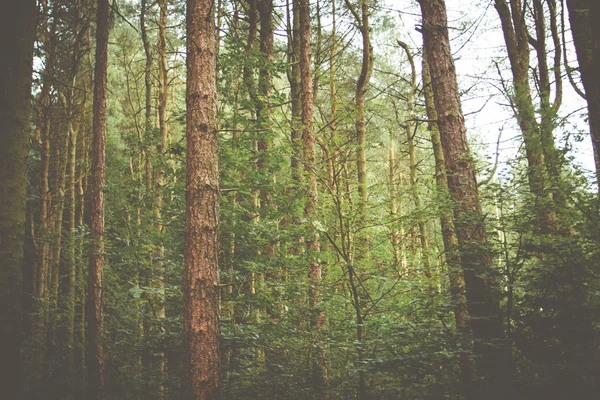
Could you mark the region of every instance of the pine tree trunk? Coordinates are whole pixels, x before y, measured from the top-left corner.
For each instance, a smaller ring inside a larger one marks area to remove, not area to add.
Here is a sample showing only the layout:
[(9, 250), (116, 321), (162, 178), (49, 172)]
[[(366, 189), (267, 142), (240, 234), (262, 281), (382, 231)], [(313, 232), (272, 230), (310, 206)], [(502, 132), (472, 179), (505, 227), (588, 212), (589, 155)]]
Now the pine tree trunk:
[(99, 0), (96, 13), (96, 47), (94, 77), (93, 104), (93, 136), (91, 146), (91, 184), (90, 191), (91, 217), (90, 221), (91, 245), (89, 257), (87, 314), (88, 320), (88, 353), (87, 357), (88, 381), (88, 399), (102, 400), (104, 396), (104, 366), (102, 337), (103, 333), (103, 308), (102, 304), (103, 290), (102, 286), (103, 278), (104, 254), (104, 200), (105, 166), (106, 128), (106, 99), (109, 23), (109, 0)]
[(186, 117), (187, 133), (185, 249), (184, 258), (184, 333), (185, 355), (184, 364), (185, 376), (183, 385), (184, 399), (214, 400), (220, 397), (219, 312), (218, 261), (219, 189), (217, 120), (216, 61), (216, 45), (213, 2), (209, 0), (188, 0), (186, 21), (187, 31), (187, 64)]
[[(301, 97), (304, 151), (303, 155), (306, 193), (304, 212), (305, 218), (310, 221), (315, 217), (315, 208), (317, 200), (317, 182), (315, 158), (315, 142), (313, 114), (313, 89), (311, 55), (311, 37), (309, 0), (298, 0), (295, 4), (299, 13), (299, 46), (301, 86)], [(321, 268), (318, 258), (320, 250), (319, 234), (312, 226), (306, 240), (307, 255), (310, 261), (309, 278), (310, 282), (309, 301), (311, 312), (311, 326), (315, 329), (316, 341), (312, 355), (312, 382), (316, 398), (325, 398), (327, 394), (327, 367), (324, 343), (325, 315), (321, 307)]]
[(477, 376), (473, 354), (472, 332), (469, 323), (468, 307), (465, 292), (465, 282), (460, 260), (458, 239), (456, 235), (454, 221), (448, 197), (449, 196), (448, 185), (444, 156), (440, 134), (437, 124), (438, 116), (435, 107), (434, 97), (428, 64), (425, 57), (423, 63), (423, 89), (427, 114), (429, 121), (428, 128), (430, 132), (435, 162), (436, 185), (440, 204), (440, 222), (446, 263), (449, 272), (450, 290), (454, 303), (454, 311), (456, 328), (458, 332), (462, 352), (460, 356), (462, 390), (466, 400), (476, 400), (475, 385)]
[(302, 115), (301, 92), (300, 59), (300, 36), (299, 13), (298, 7), (294, 6), (290, 13), (289, 0), (287, 1), (287, 59), (290, 66), (287, 73), (290, 84), (291, 112), (291, 136), (290, 138), (292, 147), (291, 164), (293, 182), (297, 185), (301, 185), (302, 177), (300, 162), (302, 149), (301, 144), (301, 127)]
[(445, 163), (449, 191), (454, 203), (454, 220), (456, 233), (459, 243), (461, 263), (465, 281), (466, 297), (469, 310), (471, 327), (475, 338), (475, 353), (477, 360), (477, 369), (481, 379), (481, 397), (488, 399), (502, 399), (507, 398), (509, 368), (507, 351), (500, 308), (493, 286), (495, 280), (479, 198), (474, 168), (466, 136), (466, 129), (460, 101), (455, 69), (449, 42), (445, 2), (441, 0), (418, 0), (422, 9), (424, 46), (431, 73), (434, 100)]
[(51, 101), (50, 94), (52, 87), (51, 77), (54, 76), (56, 29), (56, 22), (54, 21), (49, 25), (48, 20), (54, 13), (54, 8), (50, 9), (47, 1), (42, 1), (42, 11), (46, 16), (41, 23), (40, 30), (42, 34), (41, 42), (46, 53), (46, 57), (40, 92), (38, 100), (35, 137), (40, 141), (40, 156), (41, 160), (40, 173), (40, 205), (38, 221), (39, 226), (38, 233), (38, 248), (37, 263), (35, 275), (35, 311), (32, 336), (34, 344), (32, 366), (35, 370), (29, 372), (34, 376), (41, 376), (44, 359), (46, 338), (45, 337), (48, 312), (48, 302), (51, 283), (51, 248), (50, 244), (51, 232), (51, 197), (50, 186), (51, 134)]
[[(158, 4), (160, 9), (159, 26), (159, 34), (157, 50), (159, 83), (158, 104), (158, 119), (160, 139), (156, 149), (156, 166), (154, 170), (154, 196), (153, 213), (155, 228), (158, 239), (155, 249), (155, 260), (153, 264), (153, 279), (152, 286), (156, 288), (158, 293), (153, 300), (153, 308), (155, 315), (159, 322), (161, 334), (163, 329), (161, 320), (165, 319), (164, 288), (164, 266), (161, 261), (164, 255), (164, 247), (162, 243), (162, 238), (164, 227), (162, 220), (163, 198), (163, 188), (165, 184), (163, 169), (168, 138), (167, 106), (169, 89), (166, 40), (166, 33), (168, 18), (168, 7), (167, 0), (159, 0)], [(152, 398), (159, 400), (165, 396), (166, 362), (163, 345), (154, 350), (153, 358), (154, 363), (156, 387)]]

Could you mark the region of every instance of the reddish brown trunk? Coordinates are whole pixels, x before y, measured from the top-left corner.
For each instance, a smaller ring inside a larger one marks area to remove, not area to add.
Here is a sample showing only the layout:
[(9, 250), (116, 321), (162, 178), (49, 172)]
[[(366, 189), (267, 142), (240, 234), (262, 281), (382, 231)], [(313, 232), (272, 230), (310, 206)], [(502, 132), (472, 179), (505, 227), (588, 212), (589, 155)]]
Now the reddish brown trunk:
[(104, 196), (103, 189), (105, 182), (106, 111), (106, 97), (109, 24), (109, 0), (99, 0), (97, 5), (96, 24), (96, 46), (93, 103), (93, 129), (91, 167), (91, 222), (90, 231), (92, 240), (89, 258), (88, 285), (88, 354), (87, 358), (88, 378), (88, 399), (103, 399), (104, 385), (103, 365), (104, 367), (102, 338), (103, 330), (102, 283), (104, 259)]
[(475, 354), (477, 358), (477, 368), (481, 378), (482, 395), (489, 399), (506, 398), (507, 388), (508, 359), (499, 304), (494, 295), (494, 289), (490, 286), (494, 281), (491, 256), (487, 247), (487, 237), (478, 196), (478, 189), (472, 160), (467, 142), (464, 118), (462, 113), (455, 69), (449, 42), (445, 2), (441, 0), (419, 0), (423, 18), (423, 32), (425, 52), (430, 67), (434, 100), (447, 174), (448, 188), (454, 203), (454, 218), (457, 237), (459, 241), (461, 262), (465, 280), (466, 294), (472, 330), (475, 338)]
[(451, 208), (447, 206), (448, 184), (443, 149), (439, 130), (437, 124), (438, 115), (436, 111), (433, 90), (431, 84), (431, 77), (427, 60), (423, 59), (423, 89), (427, 114), (429, 121), (428, 128), (430, 132), (435, 162), (436, 183), (438, 195), (440, 199), (440, 224), (444, 248), (444, 254), (449, 273), (450, 289), (454, 302), (455, 324), (460, 336), (460, 343), (463, 351), (460, 356), (462, 389), (466, 400), (473, 400), (477, 399), (474, 389), (474, 384), (477, 377), (473, 354), (472, 332), (468, 320), (469, 316), (465, 290), (464, 274), (461, 265), (459, 253), (459, 245), (455, 230), (455, 226)]
[[(295, 4), (299, 13), (299, 47), (301, 87), (301, 98), (303, 130), (302, 134), (304, 145), (304, 170), (306, 177), (306, 198), (304, 212), (306, 219), (310, 221), (315, 217), (315, 207), (317, 200), (317, 179), (315, 167), (315, 142), (313, 112), (313, 96), (311, 58), (310, 9), (308, 0), (298, 0)], [(311, 287), (309, 295), (312, 316), (311, 325), (316, 328), (317, 343), (315, 343), (312, 364), (313, 372), (312, 376), (314, 389), (318, 398), (325, 398), (327, 394), (327, 369), (323, 339), (323, 333), (325, 321), (325, 315), (321, 308), (321, 296), (320, 292), (321, 268), (317, 258), (320, 250), (319, 234), (313, 227), (306, 239), (308, 256), (311, 260), (309, 275)]]
[(183, 390), (185, 399), (211, 400), (220, 398), (219, 319), (218, 259), (219, 187), (218, 162), (216, 68), (216, 45), (213, 0), (188, 0), (186, 21), (187, 31), (187, 63), (186, 118), (187, 132), (185, 245), (184, 262), (184, 333), (185, 353), (184, 366), (185, 374)]
[[(259, 70), (259, 84), (260, 100), (257, 104), (257, 116), (260, 134), (258, 142), (259, 158), (258, 167), (264, 173), (268, 173), (267, 158), (267, 152), (271, 144), (271, 134), (272, 122), (270, 97), (272, 89), (272, 81), (271, 70), (273, 63), (273, 52), (274, 34), (272, 22), (273, 3), (272, 0), (258, 0), (257, 7), (260, 18), (260, 51), (265, 59)], [(260, 205), (266, 215), (270, 212), (269, 208), (272, 207), (271, 194), (267, 188), (262, 187), (260, 191)], [(266, 254), (275, 254), (275, 244), (270, 244), (265, 251)]]

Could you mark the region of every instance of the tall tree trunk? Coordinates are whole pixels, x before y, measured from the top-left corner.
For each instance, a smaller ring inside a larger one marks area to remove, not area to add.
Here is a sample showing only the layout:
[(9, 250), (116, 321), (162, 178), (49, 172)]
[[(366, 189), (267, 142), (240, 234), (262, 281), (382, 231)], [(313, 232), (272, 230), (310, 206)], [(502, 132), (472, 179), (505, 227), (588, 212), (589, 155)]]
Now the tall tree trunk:
[(402, 270), (406, 270), (408, 264), (404, 250), (403, 239), (404, 234), (401, 226), (399, 220), (402, 210), (397, 198), (398, 191), (397, 168), (395, 154), (394, 138), (391, 136), (388, 158), (389, 177), (388, 190), (390, 199), (391, 231), (391, 242), (394, 254), (394, 265), (401, 268)]
[[(301, 81), (301, 96), (304, 151), (303, 155), (306, 193), (304, 212), (305, 218), (310, 222), (315, 216), (315, 208), (317, 201), (317, 180), (315, 158), (315, 141), (313, 114), (313, 88), (311, 56), (311, 44), (310, 9), (308, 0), (297, 0), (294, 5), (298, 8), (299, 16), (299, 62)], [(321, 267), (319, 263), (318, 256), (320, 249), (319, 235), (315, 228), (311, 227), (306, 240), (308, 257), (310, 261), (309, 279), (310, 285), (309, 301), (311, 312), (311, 326), (315, 329), (316, 339), (312, 360), (312, 381), (316, 398), (325, 398), (327, 394), (327, 367), (324, 342), (325, 316), (324, 312), (321, 308)]]
[(290, 11), (289, 0), (287, 0), (287, 60), (289, 65), (287, 74), (290, 85), (291, 111), (291, 137), (290, 137), (292, 148), (291, 162), (292, 176), (293, 181), (296, 185), (300, 185), (302, 176), (300, 168), (301, 152), (301, 125), (302, 115), (301, 92), (300, 59), (300, 39), (299, 12), (298, 7), (294, 6), (292, 11)]
[(466, 400), (476, 400), (475, 385), (477, 376), (474, 359), (472, 353), (473, 349), (472, 334), (469, 324), (469, 319), (467, 301), (465, 293), (465, 282), (459, 254), (459, 243), (456, 235), (452, 209), (449, 205), (449, 195), (445, 161), (439, 128), (437, 124), (438, 116), (436, 111), (430, 71), (426, 58), (424, 58), (422, 71), (423, 79), (423, 89), (428, 120), (428, 130), (430, 131), (435, 163), (436, 186), (440, 203), (440, 221), (442, 237), (444, 245), (444, 254), (449, 273), (450, 289), (453, 298), (453, 302), (456, 328), (460, 337), (461, 353), (460, 358), (462, 390)]
[(335, 176), (335, 168), (338, 152), (336, 144), (338, 109), (338, 102), (335, 67), (336, 69), (336, 62), (335, 57), (338, 49), (337, 28), (336, 0), (332, 0), (332, 17), (331, 40), (330, 50), (328, 62), (329, 62), (329, 77), (330, 105), (329, 126), (330, 136), (329, 141), (334, 150), (329, 152), (328, 158), (329, 170), (330, 170), (329, 179), (332, 191), (337, 191), (334, 187), (337, 183)]
[(417, 181), (417, 164), (415, 150), (415, 138), (416, 132), (414, 120), (415, 116), (415, 96), (417, 92), (417, 72), (415, 63), (412, 54), (408, 45), (398, 40), (399, 47), (402, 47), (406, 54), (411, 68), (411, 83), (410, 90), (407, 97), (408, 113), (407, 119), (404, 123), (406, 134), (409, 155), (410, 177), (411, 192), (416, 212), (418, 213), (417, 218), (419, 230), (419, 238), (421, 246), (425, 276), (430, 279), (431, 277), (431, 265), (429, 251), (429, 244), (427, 240), (427, 235), (425, 222), (421, 214), (421, 199), (419, 193)]
[(96, 47), (94, 77), (93, 105), (94, 109), (93, 120), (93, 130), (91, 164), (91, 224), (90, 228), (91, 238), (91, 245), (89, 257), (88, 286), (88, 353), (87, 357), (88, 379), (88, 399), (102, 400), (104, 393), (104, 366), (102, 336), (103, 332), (103, 306), (102, 300), (103, 292), (102, 284), (104, 260), (104, 200), (105, 166), (106, 126), (106, 99), (109, 24), (109, 0), (99, 0), (97, 5), (96, 18)]
[[(272, 18), (273, 10), (273, 0), (258, 0), (257, 5), (257, 9), (260, 20), (260, 31), (259, 35), (260, 41), (259, 45), (261, 54), (264, 59), (259, 68), (259, 73), (258, 88), (260, 96), (260, 100), (256, 105), (256, 110), (259, 132), (257, 147), (259, 152), (258, 157), (258, 168), (265, 174), (269, 174), (268, 157), (268, 151), (271, 146), (272, 126), (272, 118), (271, 101), (270, 97), (272, 92), (272, 76), (271, 72), (274, 56), (274, 34)], [(260, 206), (264, 215), (270, 214), (273, 206), (270, 192), (268, 188), (263, 185), (260, 190)], [(276, 249), (274, 243), (270, 243), (265, 250), (265, 255), (274, 255)]]
[(344, 0), (347, 6), (353, 15), (362, 35), (362, 65), (360, 74), (357, 81), (355, 98), (356, 104), (356, 146), (357, 144), (356, 157), (358, 180), (359, 204), (359, 210), (362, 221), (364, 222), (366, 217), (366, 208), (368, 196), (367, 186), (366, 155), (365, 153), (366, 135), (365, 101), (366, 89), (372, 73), (373, 63), (373, 54), (370, 37), (369, 16), (369, 0), (360, 0), (361, 9), (360, 14), (353, 7), (349, 0)]
[[(79, 397), (85, 396), (86, 354), (86, 284), (87, 280), (84, 251), (85, 243), (85, 225), (90, 225), (89, 204), (86, 208), (86, 199), (89, 195), (89, 166), (90, 152), (88, 136), (89, 129), (88, 112), (88, 102), (93, 84), (93, 73), (90, 69), (84, 76), (83, 81), (84, 99), (82, 107), (80, 127), (77, 140), (78, 146), (77, 152), (76, 179), (77, 184), (76, 193), (76, 199), (77, 207), (75, 211), (75, 223), (78, 228), (76, 257), (78, 261), (76, 268), (76, 295), (75, 314), (76, 318), (74, 338), (75, 342), (74, 349), (74, 364), (78, 383), (76, 389)], [(91, 39), (91, 29), (87, 29), (86, 47), (90, 47)], [(88, 51), (88, 65), (93, 65), (92, 52)]]
[(423, 18), (423, 31), (425, 53), (430, 67), (435, 106), (445, 161), (449, 191), (454, 202), (454, 219), (456, 232), (459, 243), (461, 262), (465, 280), (466, 294), (471, 326), (475, 340), (475, 353), (477, 360), (477, 368), (481, 378), (481, 397), (489, 399), (502, 399), (507, 397), (509, 368), (500, 307), (493, 287), (494, 279), (493, 264), (489, 250), (482, 212), (478, 196), (478, 190), (473, 163), (467, 141), (465, 124), (462, 112), (455, 69), (450, 46), (445, 2), (441, 0), (419, 0)]
[(571, 31), (576, 51), (580, 72), (588, 107), (588, 117), (595, 161), (599, 192), (600, 192), (600, 80), (597, 72), (600, 66), (600, 28), (597, 22), (600, 15), (600, 7), (596, 0), (567, 0), (567, 4)]
[(513, 77), (514, 95), (512, 99), (515, 108), (517, 121), (523, 135), (528, 166), (528, 179), (531, 192), (536, 198), (536, 226), (541, 233), (549, 233), (557, 230), (557, 215), (549, 192), (545, 190), (547, 178), (548, 177), (543, 152), (544, 145), (537, 120), (529, 83), (530, 54), (529, 45), (529, 34), (523, 14), (524, 10), (521, 0), (510, 0), (510, 7), (506, 0), (495, 0), (495, 7), (499, 15), (507, 49)]
[[(53, 84), (51, 78), (54, 74), (56, 35), (56, 20), (54, 14), (54, 6), (51, 10), (47, 1), (42, 1), (42, 12), (46, 15), (40, 24), (40, 31), (42, 46), (45, 51), (45, 63), (41, 89), (38, 98), (36, 129), (35, 138), (40, 141), (40, 197), (38, 247), (37, 263), (35, 275), (35, 311), (33, 333), (33, 341), (36, 345), (33, 350), (33, 366), (35, 370), (32, 375), (41, 375), (44, 358), (46, 325), (48, 312), (47, 302), (49, 297), (51, 268), (51, 248), (50, 244), (51, 230), (51, 196), (50, 185), (51, 135), (51, 99), (50, 95)], [(53, 18), (50, 26), (48, 21), (51, 16)]]
[[(73, 378), (73, 363), (75, 308), (75, 272), (76, 268), (75, 247), (75, 216), (76, 212), (75, 193), (77, 136), (80, 130), (85, 128), (85, 106), (87, 98), (87, 92), (83, 92), (83, 107), (80, 111), (76, 104), (76, 85), (79, 79), (79, 73), (82, 55), (81, 49), (83, 41), (87, 36), (90, 20), (83, 20), (82, 5), (78, 1), (74, 7), (72, 16), (74, 21), (72, 51), (68, 78), (69, 85), (64, 96), (66, 119), (65, 143), (62, 151), (61, 164), (57, 169), (57, 174), (55, 196), (58, 209), (55, 218), (54, 246), (57, 248), (53, 257), (56, 264), (57, 276), (61, 282), (56, 284), (57, 324), (56, 331), (49, 341), (48, 345), (54, 347), (54, 357), (59, 360), (52, 380), (58, 385), (58, 396), (64, 398), (74, 396), (72, 384)], [(66, 256), (60, 258), (61, 239), (64, 236), (64, 245)], [(66, 235), (61, 235), (63, 226), (67, 230)], [(77, 111), (81, 113), (81, 117), (77, 115)]]
[[(74, 259), (74, 243), (72, 234), (74, 227), (74, 202), (70, 196), (72, 188), (74, 194), (74, 175), (77, 131), (79, 121), (76, 104), (76, 88), (81, 57), (81, 45), (87, 31), (87, 25), (83, 23), (80, 4), (76, 3), (72, 11), (73, 27), (73, 41), (71, 45), (72, 50), (67, 77), (68, 86), (58, 93), (64, 108), (65, 125), (62, 138), (58, 137), (57, 155), (55, 159), (55, 186), (52, 197), (52, 267), (52, 287), (49, 305), (50, 312), (48, 323), (47, 348), (48, 360), (55, 360), (55, 366), (51, 367), (49, 362), (46, 366), (49, 373), (48, 377), (57, 390), (56, 397), (66, 397), (70, 396), (69, 389), (70, 369), (72, 358), (72, 344), (67, 341), (72, 338), (73, 316), (73, 290), (75, 264)], [(63, 241), (66, 249), (67, 257), (61, 257)], [(67, 228), (67, 234), (63, 236), (63, 227)], [(66, 208), (67, 218), (64, 218)]]
[[(154, 173), (155, 199), (153, 206), (153, 216), (155, 220), (155, 227), (158, 238), (158, 242), (156, 246), (155, 260), (153, 264), (154, 280), (154, 285), (158, 290), (159, 294), (155, 300), (153, 309), (159, 321), (165, 318), (164, 273), (164, 266), (161, 261), (164, 255), (163, 235), (164, 225), (162, 220), (163, 198), (163, 188), (166, 184), (163, 169), (168, 139), (168, 119), (167, 110), (169, 90), (169, 84), (166, 39), (166, 34), (168, 18), (168, 5), (167, 0), (159, 0), (160, 15), (159, 20), (159, 34), (157, 50), (159, 79), (158, 110), (158, 118), (160, 138), (156, 150), (156, 165)], [(166, 362), (164, 349), (160, 346), (156, 353), (157, 384), (156, 399), (162, 399), (165, 394), (164, 382), (166, 378)], [(161, 323), (161, 333), (163, 328)]]
[[(533, 10), (532, 9), (536, 36), (529, 39), (535, 50), (538, 63), (537, 71), (540, 117), (539, 130), (545, 164), (551, 186), (552, 197), (559, 211), (567, 208), (566, 199), (562, 189), (562, 181), (561, 172), (563, 163), (562, 156), (557, 149), (554, 138), (554, 129), (557, 124), (557, 114), (562, 102), (562, 83), (561, 64), (562, 46), (558, 31), (556, 4), (555, 0), (532, 0)], [(547, 46), (546, 41), (547, 33), (545, 3), (548, 7), (548, 18), (550, 25), (550, 36), (552, 40), (554, 57), (551, 68), (547, 58)], [(561, 226), (570, 224), (567, 222), (561, 221)], [(554, 99), (551, 98), (554, 85)]]
[(35, 33), (37, 9), (35, 0), (25, 0), (13, 4), (11, 10), (2, 14), (0, 39), (1, 51), (5, 58), (0, 65), (2, 84), (1, 97), (3, 105), (0, 120), (0, 221), (0, 327), (0, 366), (2, 370), (0, 382), (4, 395), (16, 399), (21, 397), (21, 380), (20, 355), (22, 335), (21, 319), (23, 250), (25, 227), (27, 183), (27, 156), (29, 141), (33, 48)]
[[(271, 95), (273, 87), (271, 70), (273, 66), (274, 56), (273, 2), (274, 0), (258, 0), (257, 7), (260, 21), (259, 44), (262, 60), (259, 66), (259, 74), (258, 87), (261, 99), (257, 105), (257, 116), (259, 132), (258, 139), (258, 167), (263, 176), (272, 182), (274, 178), (270, 172), (269, 157), (269, 150), (272, 144), (272, 127), (273, 123), (272, 118)], [(269, 345), (264, 347), (265, 362), (268, 374), (272, 379), (270, 386), (270, 398), (274, 399), (281, 398), (281, 394), (275, 380), (277, 374), (273, 368), (275, 353)], [(261, 185), (259, 197), (262, 215), (269, 220), (273, 220), (274, 205), (272, 199), (272, 194), (269, 188), (269, 184)], [(278, 324), (279, 314), (277, 308), (267, 304), (266, 311), (272, 324)], [(264, 278), (266, 283), (270, 285), (283, 277), (280, 273), (271, 270), (266, 272)], [(262, 252), (267, 257), (272, 258), (277, 253), (277, 245), (271, 239)], [(271, 288), (270, 293), (273, 299), (278, 299), (279, 294)]]
[(76, 181), (76, 158), (77, 140), (78, 132), (85, 129), (85, 117), (78, 127), (78, 129), (73, 130), (70, 135), (69, 149), (67, 171), (67, 222), (68, 232), (66, 250), (66, 263), (64, 283), (64, 292), (65, 332), (64, 345), (66, 354), (67, 368), (66, 376), (72, 377), (74, 369), (74, 360), (73, 353), (75, 346), (74, 338), (75, 322), (75, 296), (76, 280), (75, 282), (77, 264), (76, 263), (76, 245), (75, 241), (76, 227), (76, 197), (75, 193)]
[(147, 7), (146, 0), (141, 0), (140, 23), (140, 28), (145, 57), (144, 74), (144, 93), (145, 97), (144, 108), (144, 131), (142, 135), (142, 145), (140, 157), (144, 160), (145, 175), (144, 176), (146, 188), (148, 192), (151, 190), (152, 174), (152, 159), (149, 153), (151, 140), (151, 131), (153, 127), (152, 120), (152, 66), (153, 62), (149, 39), (147, 35), (146, 20)]
[(185, 244), (184, 263), (184, 334), (185, 352), (184, 365), (185, 375), (183, 387), (185, 399), (211, 400), (220, 398), (219, 317), (218, 259), (219, 189), (217, 125), (216, 48), (213, 0), (188, 0), (186, 20), (187, 34), (187, 58), (186, 121), (187, 131)]

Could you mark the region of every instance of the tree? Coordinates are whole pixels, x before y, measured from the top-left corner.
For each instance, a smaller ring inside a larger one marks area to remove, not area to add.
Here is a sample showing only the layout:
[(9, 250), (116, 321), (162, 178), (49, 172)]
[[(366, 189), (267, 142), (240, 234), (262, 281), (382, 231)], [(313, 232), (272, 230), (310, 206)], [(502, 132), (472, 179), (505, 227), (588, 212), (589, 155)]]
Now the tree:
[[(417, 92), (417, 71), (413, 56), (408, 45), (398, 40), (398, 44), (405, 52), (411, 68), (411, 75), (409, 92), (407, 96), (408, 118), (403, 124), (406, 132), (407, 144), (409, 157), (410, 181), (411, 192), (416, 212), (420, 214), (422, 208), (417, 179), (417, 164), (415, 152), (415, 137), (417, 131), (414, 126), (415, 112), (415, 96)], [(421, 244), (421, 248), (424, 268), (426, 277), (431, 279), (431, 270), (428, 237), (426, 230), (425, 219), (420, 215), (418, 217), (419, 239)], [(398, 111), (394, 101), (392, 100), (397, 121), (399, 118)]]
[(109, 0), (100, 0), (97, 5), (96, 18), (96, 48), (94, 74), (93, 105), (94, 109), (91, 166), (92, 179), (91, 186), (91, 222), (90, 229), (92, 240), (89, 257), (88, 286), (88, 353), (87, 357), (88, 377), (88, 398), (101, 400), (104, 395), (104, 366), (102, 337), (103, 333), (103, 296), (104, 240), (104, 196), (105, 174), (106, 120), (106, 105), (109, 21)]
[(184, 276), (184, 332), (185, 358), (184, 399), (220, 399), (218, 251), (219, 202), (218, 198), (219, 184), (217, 126), (216, 45), (213, 1), (207, 0), (188, 0), (186, 19), (187, 41), (186, 133), (187, 141), (186, 170), (186, 184)]
[(595, 0), (567, 0), (567, 5), (569, 12), (569, 20), (579, 66), (579, 71), (583, 85), (588, 106), (588, 119), (594, 152), (597, 179), (600, 188), (600, 84), (596, 76), (600, 60), (599, 50), (600, 46), (600, 29), (595, 22), (600, 14), (600, 8)]
[(0, 269), (0, 350), (2, 354), (0, 365), (3, 371), (1, 382), (5, 394), (12, 398), (21, 398), (21, 381), (20, 356), (22, 332), (21, 320), (22, 316), (22, 275), (26, 206), (27, 182), (27, 155), (29, 143), (33, 47), (35, 37), (36, 11), (36, 1), (29, 0), (16, 3), (10, 12), (3, 13), (0, 19), (2, 28), (0, 39), (1, 51), (6, 57), (0, 65), (0, 71), (2, 79), (1, 96), (3, 105), (0, 117)]
[(422, 13), (422, 32), (424, 40), (425, 55), (429, 64), (437, 119), (444, 156), (449, 191), (454, 202), (454, 217), (456, 233), (459, 243), (459, 252), (465, 281), (466, 295), (470, 318), (469, 322), (475, 339), (474, 348), (479, 376), (482, 380), (480, 396), (491, 399), (504, 398), (507, 390), (508, 358), (499, 303), (495, 294), (493, 265), (484, 224), (472, 158), (467, 141), (465, 124), (461, 106), (455, 69), (449, 42), (448, 27), (445, 2), (441, 0), (419, 0)]
[[(315, 217), (315, 208), (317, 204), (317, 181), (315, 157), (315, 139), (313, 113), (314, 102), (313, 95), (313, 80), (311, 64), (311, 48), (310, 9), (308, 0), (297, 0), (295, 4), (299, 13), (299, 65), (301, 81), (301, 111), (303, 128), (302, 137), (304, 144), (304, 150), (303, 154), (306, 192), (304, 211), (305, 218), (312, 224)], [(310, 227), (309, 236), (306, 240), (308, 257), (310, 264), (309, 274), (310, 288), (309, 298), (311, 317), (311, 326), (315, 328), (317, 338), (314, 348), (314, 352), (312, 360), (312, 379), (316, 394), (316, 398), (325, 398), (327, 394), (327, 369), (323, 336), (323, 331), (325, 327), (325, 315), (321, 307), (321, 267), (317, 256), (320, 250), (319, 234), (315, 227)]]
[(423, 89), (425, 100), (425, 107), (429, 121), (428, 128), (430, 132), (435, 162), (436, 190), (441, 199), (440, 214), (440, 225), (444, 249), (445, 259), (449, 269), (450, 290), (453, 297), (455, 321), (456, 328), (461, 336), (461, 344), (464, 351), (460, 356), (461, 370), (461, 382), (464, 396), (468, 399), (476, 399), (476, 394), (474, 388), (474, 383), (477, 377), (474, 359), (472, 353), (472, 332), (469, 323), (468, 307), (465, 292), (465, 279), (461, 264), (459, 250), (459, 244), (455, 229), (455, 224), (451, 208), (446, 198), (449, 194), (448, 187), (448, 177), (446, 171), (444, 152), (437, 122), (438, 117), (435, 105), (434, 95), (429, 67), (426, 57), (424, 57), (422, 70), (423, 82)]
[(360, 200), (359, 206), (361, 215), (361, 218), (365, 218), (367, 199), (368, 198), (367, 187), (366, 157), (365, 153), (366, 137), (365, 98), (367, 86), (372, 75), (373, 61), (373, 52), (370, 37), (369, 16), (369, 0), (361, 0), (360, 4), (361, 8), (360, 15), (352, 5), (349, 0), (345, 0), (346, 5), (351, 12), (362, 35), (362, 62), (361, 71), (356, 84), (356, 94), (355, 98), (356, 104), (356, 141), (357, 149), (356, 158), (358, 178), (358, 185)]
[[(521, 0), (510, 1), (510, 5), (506, 0), (495, 0), (495, 7), (500, 18), (513, 78), (512, 84), (514, 93), (510, 100), (514, 105), (516, 119), (522, 133), (528, 166), (527, 172), (530, 189), (536, 201), (536, 210), (537, 214), (535, 224), (538, 232), (545, 233), (556, 232), (558, 228), (557, 221), (557, 210), (552, 197), (552, 192), (546, 190), (548, 180), (557, 186), (560, 179), (559, 168), (552, 168), (556, 154), (552, 133), (553, 129), (553, 118), (560, 104), (561, 86), (557, 86), (557, 97), (554, 103), (550, 104), (550, 80), (546, 61), (545, 38), (545, 29), (543, 25), (543, 12), (537, 11), (538, 30), (536, 39), (531, 37), (526, 23), (525, 9)], [(542, 115), (540, 124), (536, 119), (536, 111), (531, 92), (529, 71), (530, 67), (530, 51), (529, 46), (530, 40), (538, 50), (538, 63), (540, 67), (540, 92)], [(560, 74), (558, 74), (557, 85), (560, 80)]]

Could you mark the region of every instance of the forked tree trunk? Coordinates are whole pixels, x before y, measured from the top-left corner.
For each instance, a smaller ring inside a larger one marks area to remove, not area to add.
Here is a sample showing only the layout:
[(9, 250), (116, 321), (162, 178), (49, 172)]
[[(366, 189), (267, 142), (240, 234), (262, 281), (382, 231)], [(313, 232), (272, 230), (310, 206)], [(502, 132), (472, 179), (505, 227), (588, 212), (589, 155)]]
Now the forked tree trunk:
[(548, 177), (543, 151), (544, 145), (536, 116), (529, 80), (530, 57), (529, 40), (529, 33), (526, 25), (522, 0), (511, 0), (509, 5), (506, 0), (495, 0), (495, 7), (499, 15), (505, 40), (513, 78), (514, 95), (512, 101), (516, 110), (516, 118), (522, 133), (528, 166), (528, 179), (531, 192), (536, 198), (536, 227), (540, 233), (550, 233), (557, 230), (557, 215), (549, 192), (545, 190)]
[(184, 343), (185, 347), (184, 366), (183, 398), (187, 400), (212, 400), (220, 398), (219, 316), (218, 262), (219, 186), (217, 124), (216, 53), (214, 9), (212, 0), (188, 0), (186, 17), (187, 41), (186, 135), (187, 139), (186, 180), (185, 250), (184, 255)]

